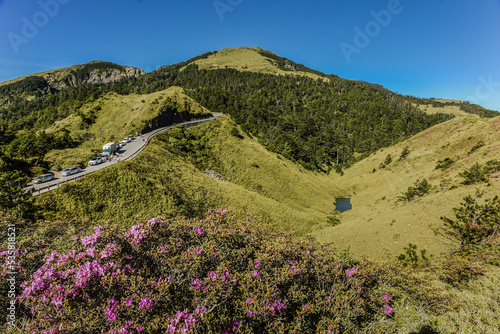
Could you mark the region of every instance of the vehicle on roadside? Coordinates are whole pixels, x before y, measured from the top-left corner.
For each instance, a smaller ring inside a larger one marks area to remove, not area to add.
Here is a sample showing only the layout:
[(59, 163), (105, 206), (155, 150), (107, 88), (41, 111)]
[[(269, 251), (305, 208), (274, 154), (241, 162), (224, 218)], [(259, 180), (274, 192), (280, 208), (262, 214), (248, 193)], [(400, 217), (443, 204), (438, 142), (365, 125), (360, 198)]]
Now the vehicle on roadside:
[(91, 166), (99, 164), (105, 161), (100, 157), (95, 157), (93, 158), (87, 163)]
[(127, 138), (131, 141), (132, 141), (136, 138), (132, 135), (129, 135)]
[(36, 184), (45, 182), (53, 180), (55, 176), (51, 173), (46, 173), (48, 174), (44, 174), (34, 179), (33, 180), (32, 182)]
[(129, 143), (132, 141), (127, 137), (123, 139), (122, 142)]
[(81, 172), (81, 168), (79, 167), (71, 167), (66, 169), (61, 172), (61, 176), (68, 176)]
[(124, 141), (120, 142), (119, 141), (118, 145), (120, 148), (125, 146), (127, 143)]
[(104, 145), (102, 150), (102, 154), (108, 156), (114, 153), (118, 150), (119, 146), (117, 143), (112, 142)]

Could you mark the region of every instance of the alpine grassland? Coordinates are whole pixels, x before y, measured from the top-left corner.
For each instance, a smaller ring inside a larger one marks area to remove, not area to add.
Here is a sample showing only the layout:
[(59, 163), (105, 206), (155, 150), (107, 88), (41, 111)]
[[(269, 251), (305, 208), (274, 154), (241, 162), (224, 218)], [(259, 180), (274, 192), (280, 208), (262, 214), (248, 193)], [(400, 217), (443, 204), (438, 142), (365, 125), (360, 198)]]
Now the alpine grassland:
[[(477, 190), (484, 192), (483, 198), (490, 198), (500, 193), (499, 171), (497, 167), (485, 170), (483, 175), (485, 182), (468, 182), (464, 185), (464, 176), (476, 163), (481, 167), (489, 165), (494, 166), (500, 159), (500, 117), (487, 119), (471, 116), (457, 118), (434, 126), (405, 141), (384, 149), (357, 163), (345, 171), (344, 176), (332, 173), (330, 177), (350, 195), (353, 210), (342, 213), (340, 217), (342, 223), (313, 233), (320, 241), (334, 242), (339, 248), (347, 247), (356, 254), (383, 257), (388, 250), (392, 255), (400, 254), (409, 243), (417, 244), (420, 249), (426, 249), (429, 255), (434, 256), (449, 252), (455, 247), (434, 234), (433, 227), (442, 226), (441, 216), (452, 216), (452, 209), (462, 202), (464, 197), (469, 195), (474, 197)], [(426, 180), (431, 187), (428, 193), (409, 201), (402, 201), (398, 199), (418, 182)], [(379, 168), (389, 154), (398, 158), (406, 147), (411, 151), (404, 160), (395, 159), (384, 168)], [(453, 162), (446, 168), (438, 168), (447, 157)], [(484, 145), (469, 154), (472, 148), (482, 141)]]
[[(403, 333), (412, 334), (499, 333), (500, 311), (500, 118), (498, 112), (460, 101), (428, 99), (399, 95), (375, 84), (326, 75), (255, 46), (210, 52), (177, 64), (161, 67), (149, 73), (111, 63), (97, 62), (31, 76), (0, 85), (0, 307), (1, 332), (54, 334), (63, 333)], [(73, 182), (59, 183), (56, 189), (35, 196), (21, 188), (34, 176), (72, 166), (85, 166), (90, 158), (100, 155), (102, 144), (189, 120), (211, 116), (213, 112), (225, 115), (190, 128), (178, 125), (153, 137), (139, 155), (96, 171)], [(351, 210), (340, 212), (335, 209), (336, 201), (350, 198)], [(110, 72), (114, 80), (103, 83)]]
[(333, 214), (335, 198), (345, 195), (342, 188), (324, 174), (307, 170), (274, 153), (268, 152), (263, 146), (240, 130), (238, 136), (232, 135), (230, 131), (238, 127), (228, 116), (188, 129), (178, 127), (155, 137), (141, 154), (131, 161), (126, 161), (88, 176), (76, 183), (65, 184), (55, 191), (37, 197), (36, 202), (46, 219), (78, 218), (95, 221), (112, 220), (118, 223), (131, 224), (137, 216), (144, 218), (160, 213), (174, 216), (178, 214), (190, 216), (201, 214), (210, 208), (223, 206), (231, 209), (236, 214), (255, 216), (302, 236), (316, 229), (326, 226), (327, 216)]

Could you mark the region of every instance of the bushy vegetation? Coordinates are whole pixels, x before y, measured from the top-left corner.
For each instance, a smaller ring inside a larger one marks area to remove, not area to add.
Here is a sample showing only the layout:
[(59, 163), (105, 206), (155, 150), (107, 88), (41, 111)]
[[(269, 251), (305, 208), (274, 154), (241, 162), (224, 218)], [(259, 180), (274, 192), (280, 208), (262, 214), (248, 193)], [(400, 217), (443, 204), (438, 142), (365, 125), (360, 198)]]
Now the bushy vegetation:
[(489, 182), (490, 176), (489, 172), (485, 167), (485, 166), (480, 164), (477, 162), (469, 168), (464, 170), (458, 174), (464, 179), (462, 182), (463, 184), (467, 185), (485, 182)]
[(443, 216), (444, 227), (437, 229), (437, 232), (451, 242), (458, 250), (463, 251), (472, 246), (483, 246), (494, 241), (496, 237), (500, 236), (500, 199), (498, 196), (488, 199), (481, 205), (478, 200), (483, 196), (483, 192), (477, 191), (475, 197), (469, 196), (465, 197), (463, 202), (460, 207), (454, 209), (456, 219), (451, 219)]
[(406, 159), (409, 155), (411, 153), (411, 149), (410, 151), (409, 146), (405, 146), (402, 151), (398, 160), (399, 161), (401, 161), (406, 160)]
[(439, 169), (448, 169), (455, 161), (456, 163), (456, 159), (447, 157), (447, 158), (442, 159), (438, 160), (438, 161), (435, 168), (436, 170)]
[(392, 161), (392, 157), (389, 153), (384, 160), (379, 166), (379, 168), (383, 169), (384, 168), (388, 166)]
[(398, 198), (402, 201), (406, 201), (408, 202), (420, 197), (424, 196), (429, 193), (432, 187), (432, 185), (426, 180), (428, 179), (421, 179), (423, 180), (419, 180), (415, 181), (414, 186), (411, 186)]
[[(55, 251), (48, 241), (28, 238), (15, 249), (19, 259), (17, 267), (20, 277), (27, 277), (18, 304), (18, 320), (23, 314), (28, 322), (25, 331), (39, 331), (94, 333), (104, 331), (109, 333), (166, 331), (173, 333), (201, 332), (205, 333), (320, 332), (356, 332), (364, 329), (394, 332), (391, 323), (382, 319), (391, 319), (393, 312), (393, 297), (383, 290), (394, 284), (405, 284), (400, 280), (407, 275), (392, 277), (393, 271), (362, 261), (357, 261), (310, 241), (295, 241), (285, 234), (272, 232), (251, 221), (237, 221), (225, 210), (219, 209), (200, 219), (163, 221), (155, 218), (135, 225), (128, 230), (114, 226), (95, 227), (90, 235), (77, 233)], [(5, 267), (2, 273), (2, 285), (7, 271)], [(431, 293), (427, 298), (443, 298)], [(48, 222), (41, 227), (51, 229)], [(58, 239), (69, 238), (66, 234)]]

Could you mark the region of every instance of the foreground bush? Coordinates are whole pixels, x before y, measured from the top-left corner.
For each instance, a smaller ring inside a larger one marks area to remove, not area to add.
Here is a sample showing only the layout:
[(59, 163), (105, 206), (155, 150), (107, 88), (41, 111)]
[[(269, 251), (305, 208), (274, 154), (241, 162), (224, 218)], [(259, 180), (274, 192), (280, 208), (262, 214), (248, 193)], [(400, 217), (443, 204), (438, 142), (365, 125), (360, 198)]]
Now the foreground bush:
[[(155, 218), (126, 230), (118, 227), (95, 227), (92, 235), (76, 235), (71, 239), (68, 253), (49, 252), (42, 241), (33, 240), (29, 250), (21, 249), (15, 250), (42, 264), (22, 286), (23, 290), (18, 301), (33, 315), (26, 328), (27, 332), (44, 333), (166, 333), (276, 333), (280, 332), (299, 333), (360, 332), (362, 328), (391, 333), (390, 322), (382, 320), (393, 316), (392, 297), (379, 288), (380, 273), (368, 265), (334, 253), (311, 242), (291, 240), (288, 235), (273, 233), (253, 222), (237, 222), (223, 210), (217, 210), (202, 219), (163, 221)], [(45, 251), (46, 257), (39, 260)]]

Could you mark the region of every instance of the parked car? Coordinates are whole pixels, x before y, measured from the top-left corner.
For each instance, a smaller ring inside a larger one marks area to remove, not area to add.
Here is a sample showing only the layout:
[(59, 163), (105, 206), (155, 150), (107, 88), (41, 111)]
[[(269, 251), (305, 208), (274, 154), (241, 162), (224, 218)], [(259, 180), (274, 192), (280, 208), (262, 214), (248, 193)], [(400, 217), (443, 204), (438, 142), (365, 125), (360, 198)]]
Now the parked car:
[(87, 163), (91, 166), (99, 164), (105, 161), (100, 157), (95, 157), (93, 158)]
[(36, 184), (46, 182), (54, 179), (54, 174), (50, 173), (46, 173), (48, 174), (44, 174), (34, 179), (33, 182), (34, 183)]
[(127, 143), (124, 141), (120, 142), (119, 141), (118, 145), (120, 148), (125, 146)]
[(132, 141), (127, 137), (123, 139), (122, 142), (129, 143)]
[(71, 167), (66, 169), (61, 172), (61, 176), (67, 176), (81, 172), (81, 168), (79, 167)]
[(129, 135), (127, 138), (131, 141), (132, 141), (136, 138), (132, 135)]

